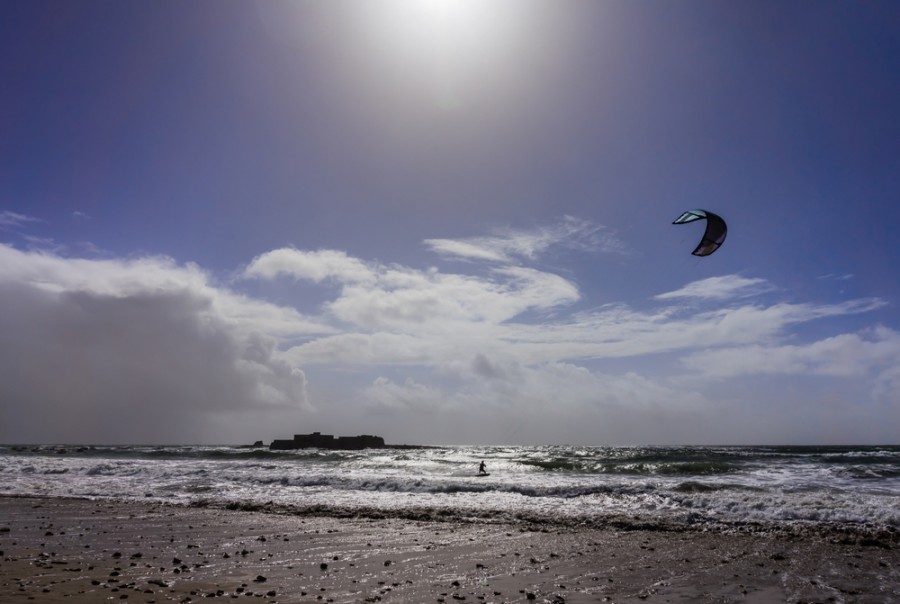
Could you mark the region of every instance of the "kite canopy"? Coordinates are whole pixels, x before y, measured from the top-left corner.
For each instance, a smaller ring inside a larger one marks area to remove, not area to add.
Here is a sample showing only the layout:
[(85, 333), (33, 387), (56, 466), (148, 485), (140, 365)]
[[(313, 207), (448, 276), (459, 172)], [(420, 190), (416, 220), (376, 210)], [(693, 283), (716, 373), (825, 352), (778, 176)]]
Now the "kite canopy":
[(672, 224), (684, 224), (705, 219), (707, 223), (706, 229), (702, 239), (692, 254), (698, 256), (708, 256), (717, 250), (725, 240), (727, 232), (727, 227), (725, 221), (719, 216), (713, 213), (703, 210), (698, 209), (687, 211), (680, 215)]

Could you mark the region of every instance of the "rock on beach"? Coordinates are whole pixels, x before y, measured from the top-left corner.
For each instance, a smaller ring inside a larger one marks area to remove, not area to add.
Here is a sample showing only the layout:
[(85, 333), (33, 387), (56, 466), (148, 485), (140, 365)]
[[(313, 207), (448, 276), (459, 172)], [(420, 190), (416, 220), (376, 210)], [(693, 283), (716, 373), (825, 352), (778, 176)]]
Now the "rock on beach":
[(614, 602), (825, 602), (839, 594), (846, 602), (900, 602), (900, 551), (892, 539), (845, 539), (839, 535), (643, 530), (377, 519), (297, 516), (144, 503), (0, 496), (0, 601), (82, 604), (116, 600), (130, 603), (195, 602), (211, 598), (284, 603), (319, 602), (541, 602), (559, 604)]

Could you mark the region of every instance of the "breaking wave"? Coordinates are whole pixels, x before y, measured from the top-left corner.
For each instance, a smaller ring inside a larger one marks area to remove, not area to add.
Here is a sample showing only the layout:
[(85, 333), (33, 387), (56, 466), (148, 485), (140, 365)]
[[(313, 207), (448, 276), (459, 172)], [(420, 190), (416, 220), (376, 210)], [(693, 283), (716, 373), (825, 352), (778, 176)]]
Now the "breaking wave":
[[(175, 504), (216, 506), (237, 509), (262, 509), (290, 513), (567, 524), (604, 524), (612, 526), (723, 527), (805, 528), (900, 532), (900, 447), (437, 447), (372, 449), (360, 451), (315, 450), (278, 451), (256, 448), (193, 446), (56, 446), (0, 446), (0, 494), (158, 500)], [(476, 468), (483, 459), (491, 475), (479, 478)]]

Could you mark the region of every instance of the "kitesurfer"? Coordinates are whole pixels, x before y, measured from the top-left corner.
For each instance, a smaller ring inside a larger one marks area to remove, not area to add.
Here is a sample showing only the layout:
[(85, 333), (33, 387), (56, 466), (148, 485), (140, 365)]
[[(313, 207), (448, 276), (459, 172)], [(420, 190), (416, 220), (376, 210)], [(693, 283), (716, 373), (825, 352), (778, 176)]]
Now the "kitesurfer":
[(480, 464), (478, 472), (480, 475), (487, 474), (485, 462), (482, 460)]

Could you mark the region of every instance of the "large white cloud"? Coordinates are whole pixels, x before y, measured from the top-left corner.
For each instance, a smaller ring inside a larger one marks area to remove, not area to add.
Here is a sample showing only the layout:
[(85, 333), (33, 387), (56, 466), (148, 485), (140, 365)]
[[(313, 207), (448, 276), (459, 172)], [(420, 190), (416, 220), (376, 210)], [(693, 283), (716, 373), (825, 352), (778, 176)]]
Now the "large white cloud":
[(239, 428), (217, 436), (223, 414), (242, 418), (250, 412), (284, 417), (312, 407), (307, 399), (305, 373), (278, 350), (276, 335), (323, 333), (328, 328), (295, 312), (220, 289), (197, 266), (179, 266), (167, 258), (143, 258), (125, 261), (68, 259), (48, 254), (23, 252), (0, 244), (0, 381), (3, 385), (3, 403), (0, 407), (0, 439), (6, 442), (44, 440), (91, 442), (179, 442), (238, 438)]

